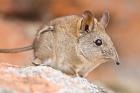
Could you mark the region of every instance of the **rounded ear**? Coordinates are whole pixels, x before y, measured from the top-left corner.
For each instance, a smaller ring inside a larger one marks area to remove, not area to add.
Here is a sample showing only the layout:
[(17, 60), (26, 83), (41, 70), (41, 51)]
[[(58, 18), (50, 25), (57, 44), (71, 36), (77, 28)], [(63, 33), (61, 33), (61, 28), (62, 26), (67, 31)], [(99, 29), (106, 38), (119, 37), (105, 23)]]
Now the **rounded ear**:
[(109, 11), (105, 11), (102, 16), (100, 22), (105, 28), (106, 28), (109, 22), (110, 16), (109, 15)]
[(82, 14), (82, 19), (80, 28), (82, 32), (87, 32), (91, 31), (94, 25), (94, 21), (93, 18), (94, 20), (93, 15), (90, 11), (84, 11), (83, 16)]

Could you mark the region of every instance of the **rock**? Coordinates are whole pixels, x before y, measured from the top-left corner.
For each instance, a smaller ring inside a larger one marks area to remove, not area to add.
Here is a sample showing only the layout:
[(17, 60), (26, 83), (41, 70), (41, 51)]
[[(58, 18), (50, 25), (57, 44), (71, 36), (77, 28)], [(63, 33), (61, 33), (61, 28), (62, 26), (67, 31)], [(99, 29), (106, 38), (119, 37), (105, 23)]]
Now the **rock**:
[(72, 77), (68, 76), (65, 74), (50, 67), (44, 66), (38, 66), (20, 67), (14, 66), (12, 65), (0, 64), (0, 93), (113, 93), (108, 91), (108, 92), (104, 89), (87, 81), (86, 79), (79, 77)]

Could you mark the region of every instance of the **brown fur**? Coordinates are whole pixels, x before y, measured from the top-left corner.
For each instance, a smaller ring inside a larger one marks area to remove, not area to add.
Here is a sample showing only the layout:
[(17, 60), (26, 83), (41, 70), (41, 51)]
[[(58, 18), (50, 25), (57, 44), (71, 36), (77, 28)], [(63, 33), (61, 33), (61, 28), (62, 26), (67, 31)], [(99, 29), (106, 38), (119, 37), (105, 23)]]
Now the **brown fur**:
[[(92, 13), (89, 11), (85, 11), (82, 16), (75, 15), (67, 16), (55, 19), (51, 21), (47, 24), (41, 29), (37, 32), (32, 48), (34, 51), (34, 55), (35, 59), (32, 64), (38, 65), (42, 64), (50, 66), (61, 71), (70, 75), (74, 75), (86, 76), (88, 73), (101, 64), (108, 61), (112, 61), (118, 63), (118, 56), (110, 38), (105, 31), (105, 27), (107, 26), (109, 19), (109, 13), (107, 12), (104, 13), (100, 21), (97, 21), (97, 19), (93, 17)], [(95, 43), (98, 38), (102, 41), (102, 45), (98, 46)], [(4, 52), (1, 48), (0, 52)]]

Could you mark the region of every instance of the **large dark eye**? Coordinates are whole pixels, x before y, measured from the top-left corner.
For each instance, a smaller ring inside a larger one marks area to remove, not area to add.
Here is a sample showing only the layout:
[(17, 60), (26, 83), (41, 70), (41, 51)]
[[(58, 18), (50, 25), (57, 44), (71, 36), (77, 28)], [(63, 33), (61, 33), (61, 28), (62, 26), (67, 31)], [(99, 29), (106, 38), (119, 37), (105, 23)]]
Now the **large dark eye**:
[(97, 46), (101, 46), (102, 44), (102, 40), (101, 39), (97, 39), (95, 42), (95, 43)]

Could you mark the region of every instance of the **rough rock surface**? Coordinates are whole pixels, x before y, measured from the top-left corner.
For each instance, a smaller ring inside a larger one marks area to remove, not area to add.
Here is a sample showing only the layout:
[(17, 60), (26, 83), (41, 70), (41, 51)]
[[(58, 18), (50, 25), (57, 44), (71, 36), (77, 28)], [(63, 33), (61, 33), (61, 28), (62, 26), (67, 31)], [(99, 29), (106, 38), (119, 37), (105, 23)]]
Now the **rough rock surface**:
[(96, 85), (87, 81), (86, 79), (78, 77), (71, 77), (66, 75), (59, 71), (55, 70), (50, 67), (42, 66), (38, 66), (20, 67), (10, 65), (0, 64), (0, 93), (112, 93)]

